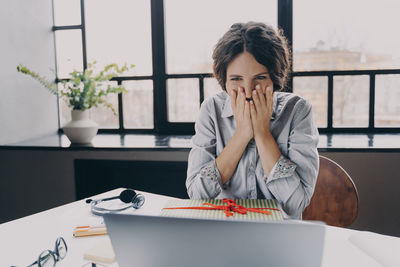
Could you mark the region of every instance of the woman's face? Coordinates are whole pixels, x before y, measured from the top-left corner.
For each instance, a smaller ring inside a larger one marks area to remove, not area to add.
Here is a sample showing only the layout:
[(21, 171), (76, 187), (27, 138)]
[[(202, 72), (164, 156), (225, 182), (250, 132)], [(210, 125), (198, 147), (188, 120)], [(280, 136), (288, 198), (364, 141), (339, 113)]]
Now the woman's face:
[(228, 94), (231, 94), (232, 90), (236, 89), (236, 91), (239, 87), (244, 88), (245, 92), (246, 98), (251, 99), (252, 91), (255, 90), (255, 86), (258, 84), (260, 85), (264, 92), (268, 86), (273, 86), (273, 83), (268, 72), (268, 69), (263, 65), (259, 64), (256, 60), (251, 54), (247, 52), (243, 52), (235, 57), (229, 64), (227, 68), (226, 83), (226, 87)]

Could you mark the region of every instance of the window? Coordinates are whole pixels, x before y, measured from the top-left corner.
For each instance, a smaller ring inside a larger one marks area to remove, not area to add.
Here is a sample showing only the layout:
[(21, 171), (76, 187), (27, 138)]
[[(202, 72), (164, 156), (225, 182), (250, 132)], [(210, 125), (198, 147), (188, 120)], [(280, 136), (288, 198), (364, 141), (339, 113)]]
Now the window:
[[(199, 83), (198, 79), (190, 79), (178, 75), (197, 73), (212, 73), (212, 51), (219, 38), (225, 33), (233, 23), (247, 21), (251, 20), (264, 22), (276, 26), (277, 16), (277, 4), (276, 0), (254, 0), (246, 1), (245, 5), (242, 0), (205, 0), (201, 1), (195, 0), (189, 0), (185, 1), (177, 0), (164, 0), (165, 20), (166, 66), (166, 74), (175, 74), (175, 79), (168, 79), (167, 84), (167, 95), (168, 117), (168, 122), (194, 122), (197, 117), (200, 106)], [(216, 83), (217, 89), (221, 88)]]
[[(313, 104), (316, 123), (321, 132), (400, 132), (400, 107), (398, 103), (400, 82), (400, 35), (396, 34), (396, 25), (400, 25), (400, 18), (396, 13), (400, 8), (400, 2), (393, 0), (376, 1), (346, 0), (330, 1), (306, 0), (302, 1), (284, 0), (253, 0), (244, 2), (239, 0), (186, 0), (145, 0), (141, 1), (121, 0), (54, 0), (54, 27), (57, 57), (57, 77), (64, 80), (72, 70), (85, 68), (89, 62), (97, 61), (99, 67), (112, 63), (137, 65), (134, 70), (112, 81), (125, 85), (130, 91), (111, 98), (118, 111), (117, 117), (107, 110), (93, 109), (90, 115), (100, 124), (101, 132), (182, 133), (191, 134), (202, 100), (222, 90), (212, 75), (212, 63), (211, 54), (218, 39), (234, 22), (261, 21), (283, 29), (293, 49), (293, 77), (289, 84), (288, 90), (305, 97)], [(62, 102), (60, 108), (61, 125), (68, 120), (69, 111)]]
[[(397, 77), (400, 69), (400, 36), (396, 33), (396, 25), (400, 25), (400, 18), (397, 14), (400, 7), (400, 2), (395, 0), (375, 1), (364, 1), (360, 0), (348, 1), (344, 0), (330, 1), (306, 0), (302, 1), (293, 1), (293, 68), (294, 72), (293, 91), (309, 99), (312, 103), (317, 115), (317, 122), (322, 131), (381, 131), (384, 126), (388, 131), (390, 127), (397, 127), (400, 123), (400, 117), (394, 115), (400, 106), (392, 101), (389, 105), (385, 104), (389, 99), (396, 96), (399, 81)], [(306, 90), (304, 85), (316, 75), (324, 76), (325, 80), (319, 79), (319, 84), (314, 84)], [(319, 112), (325, 108), (328, 112), (322, 115), (327, 116), (325, 127), (322, 126)], [(328, 103), (315, 99), (322, 99), (328, 97)], [(324, 90), (327, 86), (328, 92)], [(400, 129), (391, 129), (397, 131)]]
[(293, 1), (293, 71), (347, 70), (400, 69), (400, 37), (397, 33), (396, 26), (400, 24), (398, 13), (400, 9), (400, 2), (396, 0), (370, 1), (356, 0), (349, 1), (345, 0), (325, 1), (313, 0), (304, 0), (300, 1)]

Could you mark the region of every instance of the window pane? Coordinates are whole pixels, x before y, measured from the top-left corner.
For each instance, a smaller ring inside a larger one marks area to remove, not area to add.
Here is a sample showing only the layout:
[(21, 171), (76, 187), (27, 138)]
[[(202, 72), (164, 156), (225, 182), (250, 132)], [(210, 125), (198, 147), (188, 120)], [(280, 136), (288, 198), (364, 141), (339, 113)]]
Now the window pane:
[[(69, 107), (68, 106), (64, 99), (59, 98), (59, 109), (60, 123), (61, 127), (62, 127), (70, 121), (71, 121), (71, 108)], [(60, 82), (58, 85), (59, 90), (60, 90), (64, 87), (63, 86)]]
[(220, 92), (223, 91), (219, 84), (215, 78), (205, 78), (204, 81), (204, 99), (205, 99), (214, 95), (215, 94)]
[(238, 0), (205, 0), (201, 1), (195, 0), (165, 0), (165, 28), (167, 63), (167, 73), (183, 73), (212, 72), (212, 51), (219, 38), (227, 31), (232, 24), (237, 22), (258, 21), (267, 23), (275, 27), (277, 20), (277, 0), (249, 0), (245, 2)]
[(399, 100), (400, 98), (400, 75), (376, 75), (375, 82), (375, 126), (380, 127), (400, 127), (400, 104)]
[(57, 49), (56, 48), (57, 64), (57, 73), (59, 78), (67, 78), (72, 77), (68, 74), (75, 70), (82, 71), (83, 69), (82, 43), (81, 30), (59, 30), (55, 32), (56, 43)]
[[(116, 113), (116, 114), (113, 113), (111, 109), (103, 105), (97, 106), (99, 107), (94, 107), (90, 109), (90, 118), (94, 121), (99, 124), (99, 128), (119, 128), (118, 102), (118, 95), (116, 94), (109, 94), (106, 98), (109, 103), (111, 103)], [(117, 86), (117, 82), (113, 81), (111, 82), (104, 83), (102, 88), (105, 89), (108, 85), (109, 84), (113, 86)]]
[(54, 6), (54, 22), (56, 26), (78, 25), (81, 24), (81, 19), (80, 0), (53, 0)]
[(327, 117), (328, 79), (327, 77), (293, 77), (293, 92), (301, 96), (311, 102), (313, 109), (314, 119), (316, 123), (317, 127), (327, 127)]
[(335, 76), (333, 83), (333, 127), (368, 127), (369, 115), (369, 76), (363, 75), (359, 75), (357, 76)]
[[(114, 108), (118, 115), (116, 115), (112, 112), (110, 108), (104, 106), (94, 107), (90, 109), (89, 115), (92, 120), (99, 124), (99, 128), (119, 128), (118, 109), (118, 96), (115, 94), (110, 94), (107, 98), (108, 102), (112, 104)], [(60, 119), (61, 127), (63, 126), (71, 120), (71, 109), (64, 100), (60, 99)], [(106, 86), (108, 84), (117, 85), (117, 82), (110, 82), (103, 85)], [(60, 83), (58, 87), (62, 86)]]
[(128, 93), (123, 93), (123, 103), (124, 125), (125, 128), (154, 128), (153, 109), (153, 84), (151, 80), (145, 80), (141, 81), (125, 81), (121, 84), (126, 87), (129, 91)]
[(124, 73), (123, 75), (152, 75), (151, 32), (150, 5), (150, 1), (112, 0), (85, 0), (85, 10), (87, 45), (87, 54), (89, 62), (98, 61), (98, 68), (111, 63), (116, 63), (120, 65), (127, 64), (135, 64), (136, 66), (132, 71)]
[(312, 0), (304, 0), (300, 1), (293, 1), (293, 29), (294, 71), (331, 70), (376, 69), (387, 68), (400, 68), (400, 35), (396, 34), (400, 23), (400, 18), (398, 14), (400, 9), (400, 1), (396, 0), (371, 1), (357, 0), (350, 1), (346, 0), (327, 1)]
[(198, 79), (168, 79), (167, 84), (168, 121), (173, 122), (193, 122), (196, 120), (200, 105), (199, 104), (200, 99), (199, 94), (199, 83)]

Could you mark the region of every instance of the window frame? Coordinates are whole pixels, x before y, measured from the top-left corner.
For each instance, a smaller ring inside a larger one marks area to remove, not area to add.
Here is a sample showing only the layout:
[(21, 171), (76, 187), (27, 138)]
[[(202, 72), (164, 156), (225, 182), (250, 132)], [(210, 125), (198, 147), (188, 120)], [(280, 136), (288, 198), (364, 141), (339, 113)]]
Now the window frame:
[[(375, 79), (376, 75), (392, 74), (400, 74), (400, 69), (358, 70), (312, 71), (301, 71), (293, 72), (291, 67), (291, 75), (286, 90), (292, 93), (293, 77), (304, 77), (319, 76), (328, 78), (328, 96), (327, 127), (317, 129), (321, 133), (400, 133), (400, 127), (375, 127)], [(122, 76), (111, 79), (121, 85), (123, 81), (132, 80), (153, 80), (153, 109), (154, 127), (151, 129), (127, 129), (124, 127), (123, 100), (123, 95), (118, 93), (118, 104), (119, 128), (113, 129), (99, 129), (99, 133), (138, 133), (161, 134), (194, 134), (194, 122), (168, 122), (167, 91), (167, 79), (192, 78), (198, 79), (200, 94), (200, 105), (204, 99), (204, 78), (214, 77), (212, 73), (168, 74), (166, 72), (165, 30), (164, 27), (164, 0), (151, 0), (151, 12), (152, 62), (153, 74), (148, 76)], [(368, 127), (361, 128), (355, 127), (333, 127), (332, 123), (333, 119), (333, 77), (341, 75), (369, 75), (369, 122)], [(278, 27), (281, 28), (288, 41), (290, 48), (292, 48), (293, 34), (293, 0), (277, 0)], [(86, 35), (85, 20), (85, 0), (80, 0), (81, 16), (81, 24), (77, 25), (57, 26), (52, 26), (53, 34), (57, 31), (77, 29), (81, 30), (82, 38), (83, 69), (87, 69), (87, 58)], [(60, 81), (57, 74), (56, 82)], [(291, 62), (293, 62), (293, 55), (291, 55)], [(61, 132), (61, 125), (59, 126)]]

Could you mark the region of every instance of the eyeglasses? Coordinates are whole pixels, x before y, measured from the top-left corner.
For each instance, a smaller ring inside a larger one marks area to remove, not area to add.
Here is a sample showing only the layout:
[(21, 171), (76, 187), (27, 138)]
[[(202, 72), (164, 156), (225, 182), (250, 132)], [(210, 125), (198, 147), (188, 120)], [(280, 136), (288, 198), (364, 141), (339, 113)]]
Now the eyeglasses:
[(48, 250), (46, 250), (41, 253), (36, 261), (27, 267), (33, 266), (37, 264), (38, 266), (39, 267), (54, 267), (58, 261), (64, 259), (67, 253), (67, 246), (65, 241), (62, 237), (58, 237), (55, 243), (55, 246), (54, 251)]

